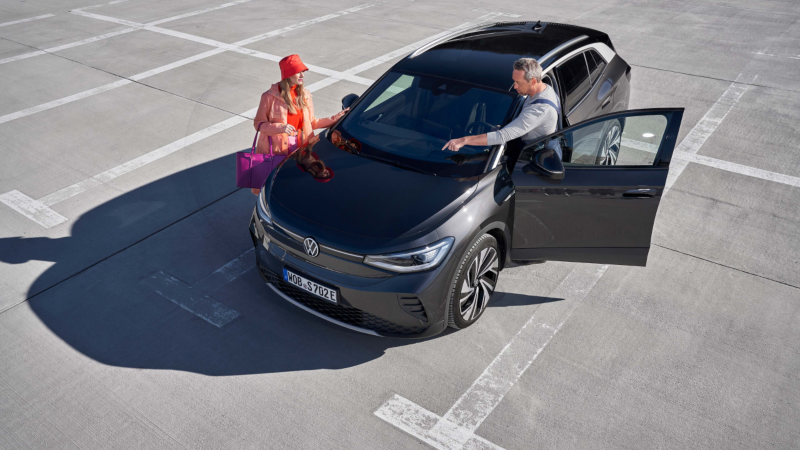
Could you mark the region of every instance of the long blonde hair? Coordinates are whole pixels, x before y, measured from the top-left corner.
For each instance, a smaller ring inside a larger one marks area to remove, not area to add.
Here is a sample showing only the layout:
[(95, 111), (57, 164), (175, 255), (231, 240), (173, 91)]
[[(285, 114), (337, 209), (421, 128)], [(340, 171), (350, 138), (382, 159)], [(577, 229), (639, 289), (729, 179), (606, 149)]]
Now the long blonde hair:
[[(281, 98), (284, 100), (287, 105), (289, 113), (293, 114), (297, 113), (297, 108), (304, 109), (307, 107), (304, 88), (302, 84), (298, 84), (294, 86), (290, 86), (289, 77), (280, 81), (279, 85)], [(292, 100), (290, 91), (293, 87), (297, 89), (297, 105)]]

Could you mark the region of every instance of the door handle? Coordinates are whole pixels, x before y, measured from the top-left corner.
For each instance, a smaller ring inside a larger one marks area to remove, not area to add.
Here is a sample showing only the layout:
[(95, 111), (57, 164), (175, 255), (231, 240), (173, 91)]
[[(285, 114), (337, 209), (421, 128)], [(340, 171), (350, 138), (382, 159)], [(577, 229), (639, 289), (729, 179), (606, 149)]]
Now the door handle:
[(623, 195), (624, 198), (651, 198), (655, 197), (657, 192), (656, 189), (633, 189), (624, 192)]
[(611, 100), (611, 96), (609, 96), (603, 103), (601, 106), (601, 109), (603, 109), (607, 107), (610, 104)]

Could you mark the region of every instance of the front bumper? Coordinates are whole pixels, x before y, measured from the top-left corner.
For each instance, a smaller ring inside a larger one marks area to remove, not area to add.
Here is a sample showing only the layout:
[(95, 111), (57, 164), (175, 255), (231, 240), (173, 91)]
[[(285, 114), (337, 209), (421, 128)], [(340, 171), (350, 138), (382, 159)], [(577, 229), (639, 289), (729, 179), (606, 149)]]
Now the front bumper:
[[(332, 323), (366, 334), (390, 337), (421, 338), (437, 335), (447, 327), (446, 304), (446, 295), (450, 278), (450, 257), (438, 268), (430, 271), (408, 274), (395, 274), (367, 268), (349, 258), (336, 261), (336, 257), (329, 254), (311, 263), (302, 253), (302, 244), (294, 237), (277, 227), (269, 226), (258, 217), (255, 209), (250, 222), (250, 233), (255, 247), (258, 270), (271, 289), (283, 298), (304, 310)], [(283, 279), (284, 268), (325, 285), (339, 289), (339, 301), (335, 304), (321, 299), (296, 287)], [(343, 271), (336, 271), (316, 264), (321, 261)]]

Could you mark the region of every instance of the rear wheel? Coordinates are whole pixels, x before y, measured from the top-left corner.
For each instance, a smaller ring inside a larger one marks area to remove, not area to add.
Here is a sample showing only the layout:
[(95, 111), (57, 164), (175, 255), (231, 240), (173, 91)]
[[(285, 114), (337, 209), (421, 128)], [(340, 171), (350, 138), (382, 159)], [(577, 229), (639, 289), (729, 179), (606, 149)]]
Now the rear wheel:
[(617, 120), (613, 120), (605, 128), (601, 135), (601, 140), (597, 155), (596, 165), (616, 165), (621, 145), (622, 133), (624, 124)]
[(482, 234), (470, 247), (461, 260), (452, 285), (449, 300), (449, 326), (456, 329), (466, 328), (476, 322), (484, 311), (494, 293), (499, 274), (499, 255), (496, 238), (488, 234)]

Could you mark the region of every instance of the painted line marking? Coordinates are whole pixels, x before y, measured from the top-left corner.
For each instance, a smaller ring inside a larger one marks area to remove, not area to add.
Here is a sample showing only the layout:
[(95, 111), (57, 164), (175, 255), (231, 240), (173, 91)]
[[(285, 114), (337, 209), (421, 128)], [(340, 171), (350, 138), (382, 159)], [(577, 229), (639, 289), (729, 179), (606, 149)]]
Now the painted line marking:
[(476, 9), (473, 9), (473, 12), (478, 12), (487, 13), (492, 15), (495, 17), (504, 16), (506, 17), (517, 18), (521, 17), (521, 15), (512, 13), (501, 12), (497, 11), (491, 11), (480, 8)]
[[(732, 83), (702, 118), (685, 137), (675, 150), (673, 154), (695, 155), (749, 88), (748, 83), (754, 82), (756, 77), (745, 77), (740, 73), (736, 80)], [(687, 158), (673, 158), (665, 187), (664, 194), (668, 191), (689, 163)]]
[[(116, 178), (169, 155), (206, 138), (245, 122), (247, 118), (239, 116), (235, 116), (196, 132), (192, 134), (103, 172), (88, 179), (74, 184), (41, 198), (40, 202), (46, 205), (51, 206)], [(252, 109), (249, 113), (255, 114), (256, 110)]]
[(42, 15), (14, 21), (2, 23), (0, 23), (0, 27), (2, 27), (19, 24), (33, 21), (47, 18), (52, 17), (54, 17), (54, 14), (44, 14), (46, 15)]
[(549, 296), (565, 300), (538, 307), (535, 314), (528, 320), (470, 387), (441, 418), (408, 400), (396, 395), (375, 411), (375, 415), (440, 450), (452, 450), (466, 448), (502, 448), (474, 435), (476, 430), (499, 404), (587, 296), (606, 271), (608, 266), (581, 264), (575, 267)]
[(126, 2), (131, 1), (129, 0), (115, 0), (110, 2), (102, 4), (98, 4), (75, 9), (72, 11), (81, 11), (90, 9), (94, 9)]
[[(227, 50), (218, 48), (163, 66), (102, 86), (36, 106), (0, 117), (0, 124), (8, 122), (85, 98), (123, 86), (132, 82), (141, 80), (155, 75), (226, 51)], [(264, 39), (291, 31), (320, 22), (323, 17), (327, 20), (369, 7), (375, 4), (366, 4), (344, 10), (337, 13), (327, 15), (320, 18), (313, 19), (260, 35)], [(238, 46), (243, 45), (242, 42), (249, 41), (253, 38), (232, 44)]]
[[(140, 29), (140, 27), (132, 27), (69, 43), (43, 49), (6, 58), (0, 60), (0, 65), (37, 56), (60, 51), (88, 44), (120, 35), (129, 33)], [(147, 25), (156, 25), (181, 19), (213, 11), (248, 2), (253, 0), (238, 0), (236, 1), (183, 14), (148, 23)], [(72, 10), (71, 13), (81, 12), (86, 10), (130, 1), (128, 0), (117, 0), (106, 4), (96, 5)]]
[(48, 229), (67, 221), (68, 219), (54, 211), (42, 202), (35, 200), (16, 190), (13, 190), (0, 195), (0, 201), (31, 220)]
[(707, 166), (730, 172), (791, 186), (800, 187), (800, 177), (796, 177), (792, 176), (760, 169), (754, 167), (736, 163), (695, 154), (677, 153), (673, 155), (673, 164), (676, 158), (688, 163), (690, 162)]
[[(463, 446), (459, 446), (458, 441), (450, 439), (440, 433), (434, 436), (433, 430), (443, 419), (437, 415), (406, 399), (396, 394), (374, 412), (376, 416), (404, 431), (435, 448), (442, 449), (460, 448), (479, 449), (490, 449), (501, 450), (502, 448), (477, 435), (471, 434)], [(454, 434), (459, 436), (470, 434), (465, 430), (454, 430)]]
[[(255, 50), (202, 37), (182, 32), (155, 26), (151, 24), (141, 24), (98, 14), (86, 13), (81, 12), (77, 14), (99, 20), (131, 26), (141, 29), (158, 33), (226, 50), (275, 62), (279, 62), (282, 57)], [(308, 69), (313, 72), (328, 76), (349, 81), (368, 86), (372, 84), (372, 80), (310, 64), (307, 64)]]
[(255, 267), (249, 259), (253, 257), (254, 249), (249, 249), (233, 260), (224, 265), (203, 279), (191, 286), (179, 279), (161, 270), (141, 278), (140, 282), (163, 297), (212, 324), (220, 328), (229, 323), (241, 315), (238, 312), (214, 300), (210, 295)]

